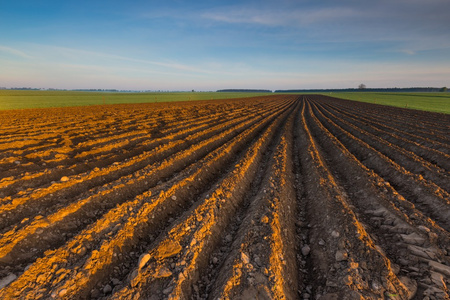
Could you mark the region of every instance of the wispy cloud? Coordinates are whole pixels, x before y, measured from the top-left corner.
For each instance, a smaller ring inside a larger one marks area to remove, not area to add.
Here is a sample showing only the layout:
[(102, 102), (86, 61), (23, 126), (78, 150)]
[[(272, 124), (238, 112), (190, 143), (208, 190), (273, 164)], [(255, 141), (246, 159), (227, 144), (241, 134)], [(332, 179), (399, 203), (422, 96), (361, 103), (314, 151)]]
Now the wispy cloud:
[(309, 9), (296, 9), (292, 10), (286, 9), (281, 10), (273, 9), (236, 8), (228, 11), (222, 11), (224, 10), (206, 12), (202, 14), (203, 18), (215, 21), (236, 24), (252, 24), (270, 26), (299, 26), (325, 22), (335, 21), (340, 19), (349, 18), (357, 16), (357, 12), (349, 8), (331, 8)]
[(399, 51), (408, 55), (415, 55), (416, 53), (417, 52), (409, 49), (403, 49)]
[(50, 45), (46, 45), (34, 44), (32, 48), (36, 51), (35, 57), (51, 57), (52, 60), (58, 60), (64, 63), (76, 62), (81, 66), (85, 62), (89, 61), (90, 62), (94, 61), (98, 65), (104, 65), (110, 63), (113, 67), (118, 62), (132, 63), (144, 67), (144, 65), (158, 67), (175, 71), (182, 71), (192, 73), (211, 74), (216, 72), (209, 69), (201, 68), (186, 64), (170, 61), (160, 61), (135, 58), (103, 52), (94, 51), (72, 48)]
[[(333, 42), (354, 42), (365, 43), (369, 42), (386, 43), (390, 46), (397, 43), (391, 52), (410, 54), (420, 52), (425, 47), (432, 50), (447, 49), (450, 43), (450, 25), (447, 13), (450, 9), (450, 1), (436, 0), (430, 0), (429, 2), (400, 0), (392, 1), (385, 0), (370, 2), (352, 1), (348, 0), (337, 3), (329, 0), (326, 6), (319, 4), (298, 4), (294, 1), (284, 5), (268, 7), (261, 5), (261, 7), (245, 4), (201, 12), (201, 18), (218, 24), (249, 25), (256, 27), (279, 28), (278, 37), (285, 35), (287, 40), (298, 39), (310, 43)], [(408, 49), (408, 51), (398, 49)]]
[(33, 57), (20, 50), (18, 50), (13, 48), (0, 45), (0, 52), (5, 52), (3, 53), (11, 54), (15, 56), (28, 59), (32, 59)]

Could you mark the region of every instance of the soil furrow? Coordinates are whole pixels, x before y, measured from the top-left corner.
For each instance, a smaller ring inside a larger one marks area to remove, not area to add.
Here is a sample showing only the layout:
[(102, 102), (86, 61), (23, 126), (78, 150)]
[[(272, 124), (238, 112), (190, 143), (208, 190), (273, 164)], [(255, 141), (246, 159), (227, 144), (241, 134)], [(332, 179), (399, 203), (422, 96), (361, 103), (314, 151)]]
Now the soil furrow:
[[(428, 295), (434, 294), (437, 299), (448, 299), (448, 294), (439, 282), (429, 275), (438, 272), (441, 276), (446, 276), (445, 269), (450, 268), (441, 263), (449, 264), (450, 260), (446, 256), (450, 243), (450, 236), (448, 232), (436, 227), (434, 222), (425, 217), (412, 206), (407, 207), (404, 205), (394, 206), (405, 201), (395, 190), (385, 184), (384, 180), (372, 173), (363, 165), (333, 136), (325, 131), (325, 134), (317, 134), (321, 141), (322, 147), (328, 153), (327, 160), (332, 169), (343, 184), (348, 195), (354, 211), (363, 222), (364, 227), (375, 241), (395, 264), (393, 268), (398, 276), (406, 276), (416, 281), (419, 285), (414, 299), (421, 299)], [(443, 273), (435, 270), (435, 265), (440, 266), (444, 269)]]
[[(420, 116), (408, 116), (409, 110), (403, 110), (395, 109), (396, 113), (387, 114), (385, 110), (390, 108), (383, 106), (374, 106), (364, 110), (354, 108), (354, 102), (350, 102), (348, 105), (342, 106), (336, 104), (342, 101), (332, 98), (330, 103), (333, 107), (340, 106), (349, 116), (357, 116), (363, 120), (365, 120), (381, 128), (389, 128), (389, 131), (396, 132), (398, 128), (403, 128), (404, 132), (403, 134), (413, 140), (418, 139), (418, 144), (422, 140), (433, 142), (434, 141), (441, 145), (447, 145), (450, 141), (445, 132), (441, 133), (435, 133), (436, 127), (425, 130), (422, 129), (422, 122), (417, 122), (414, 120), (423, 120), (425, 116), (423, 114)], [(448, 124), (448, 115), (428, 113), (433, 116), (433, 120), (439, 120), (440, 125)], [(401, 122), (397, 122), (403, 114), (405, 121)], [(326, 97), (321, 99), (327, 99)]]
[(412, 202), (421, 210), (446, 230), (450, 230), (450, 202), (448, 194), (444, 190), (432, 183), (424, 179), (422, 176), (409, 172), (399, 165), (370, 146), (366, 143), (347, 132), (330, 120), (318, 114), (316, 119), (328, 130), (367, 167), (373, 170), (388, 182), (406, 199)]
[[(311, 249), (310, 246), (310, 231), (311, 225), (308, 221), (308, 203), (307, 190), (305, 189), (307, 177), (305, 177), (301, 171), (305, 169), (300, 159), (300, 155), (304, 150), (305, 142), (302, 142), (299, 128), (302, 126), (300, 114), (299, 112), (294, 121), (294, 134), (293, 156), (295, 179), (294, 185), (296, 192), (296, 208), (297, 212), (295, 226), (296, 224), (296, 231), (295, 240), (297, 252), (296, 255), (298, 270), (298, 286), (300, 298), (305, 299), (313, 298), (313, 287), (315, 275), (315, 267), (309, 257)], [(305, 104), (305, 96), (301, 96), (302, 104), (301, 111), (305, 110), (303, 107)]]
[[(45, 164), (46, 169), (40, 172), (32, 174), (27, 174), (21, 177), (15, 178), (5, 182), (1, 185), (1, 192), (5, 195), (10, 195), (16, 193), (18, 188), (35, 188), (50, 182), (59, 180), (62, 176), (69, 176), (77, 174), (87, 171), (91, 167), (103, 167), (117, 161), (128, 159), (141, 154), (169, 141), (168, 139), (152, 139), (150, 136), (145, 138), (135, 147), (131, 144), (127, 146), (122, 146), (118, 152), (110, 149), (104, 153), (97, 153), (97, 155), (87, 152), (83, 152), (84, 158), (68, 158), (65, 154), (63, 160), (51, 162), (47, 161)], [(194, 133), (208, 128), (210, 124), (200, 124), (197, 126), (192, 126), (188, 132), (182, 130), (184, 127), (179, 127), (171, 135), (168, 131), (165, 136), (170, 134), (174, 140), (185, 137), (190, 133)], [(23, 174), (24, 171), (22, 167), (14, 172), (9, 172), (9, 176), (14, 176), (15, 173)], [(69, 165), (74, 167), (69, 168), (60, 168), (59, 165)], [(60, 149), (56, 149), (57, 152), (65, 152)], [(177, 132), (181, 135), (176, 136)]]
[[(203, 161), (199, 161), (198, 166), (192, 170), (192, 174), (176, 183), (171, 187), (167, 187), (159, 195), (151, 196), (147, 195), (142, 207), (127, 217), (128, 221), (123, 225), (119, 226), (115, 231), (110, 233), (111, 240), (106, 239), (103, 244), (90, 246), (98, 249), (87, 256), (83, 269), (79, 264), (71, 273), (78, 284), (73, 285), (68, 282), (66, 286), (73, 288), (77, 286), (78, 292), (74, 294), (69, 289), (68, 294), (78, 295), (88, 295), (97, 282), (104, 280), (105, 276), (117, 273), (115, 266), (120, 265), (120, 269), (125, 268), (129, 261), (137, 260), (135, 251), (140, 249), (140, 241), (148, 239), (148, 235), (153, 234), (158, 227), (162, 225), (173, 212), (185, 209), (187, 204), (191, 204), (189, 195), (195, 195), (208, 181), (217, 176), (218, 169), (226, 165), (226, 161), (233, 157), (233, 154), (246, 144), (248, 139), (261, 129), (269, 120), (240, 135), (243, 138), (233, 140), (213, 152)], [(22, 284), (28, 290), (26, 282), (32, 278), (36, 278), (42, 275), (48, 277), (51, 273), (52, 261), (58, 261), (64, 265), (75, 262), (81, 258), (77, 255), (86, 256), (83, 252), (76, 254), (77, 250), (70, 251), (69, 249), (84, 247), (83, 244), (88, 243), (98, 234), (89, 234), (92, 230), (87, 230), (83, 235), (83, 239), (76, 238), (74, 243), (59, 249), (47, 260), (35, 264), (19, 278), (18, 285)], [(95, 223), (92, 228), (101, 228), (103, 221)], [(86, 272), (89, 272), (90, 276), (86, 277)], [(205, 168), (210, 172), (204, 172)]]
[(450, 116), (343, 100), (319, 95), (275, 95), (271, 96), (211, 101), (116, 105), (8, 111), (0, 111), (0, 279), (0, 299), (324, 299), (450, 300), (450, 197), (449, 192)]
[[(382, 105), (376, 105), (369, 103), (362, 103), (359, 105), (355, 106), (354, 101), (332, 98), (324, 95), (322, 98), (332, 99), (334, 103), (338, 103), (350, 111), (354, 111), (356, 114), (363, 113), (369, 116), (371, 111), (385, 111), (384, 115), (379, 115), (379, 119), (385, 121), (389, 121), (394, 124), (403, 124), (412, 125), (411, 130), (418, 130), (423, 129), (428, 131), (435, 130), (440, 131), (443, 133), (450, 128), (448, 125), (449, 116), (445, 114), (432, 112), (428, 112), (424, 114), (421, 110), (406, 109)], [(420, 117), (424, 122), (412, 122), (412, 120), (416, 120)], [(392, 116), (396, 116), (395, 120), (391, 120)]]
[(363, 127), (373, 131), (373, 132), (382, 134), (384, 138), (395, 144), (399, 145), (417, 154), (436, 164), (434, 156), (445, 158), (438, 161), (440, 163), (445, 162), (445, 159), (450, 154), (450, 150), (447, 143), (438, 142), (429, 138), (433, 136), (428, 132), (427, 136), (424, 137), (415, 135), (409, 132), (411, 130), (407, 127), (396, 127), (390, 126), (390, 123), (381, 123), (378, 119), (373, 116), (371, 118), (367, 117), (363, 117), (356, 115), (352, 115), (348, 113), (330, 106), (332, 110), (337, 112), (349, 119), (359, 124)]
[[(70, 176), (87, 170), (92, 164), (96, 167), (103, 167), (113, 162), (120, 161), (139, 155), (146, 151), (149, 151), (159, 145), (169, 142), (169, 139), (161, 140), (160, 137), (171, 136), (172, 140), (186, 137), (188, 133), (194, 133), (226, 121), (228, 119), (217, 120), (212, 120), (190, 124), (182, 123), (176, 126), (171, 126), (167, 129), (163, 129), (158, 133), (159, 137), (155, 139), (152, 135), (143, 138), (136, 141), (136, 145), (133, 141), (128, 141), (126, 146), (122, 145), (119, 150), (114, 151), (111, 146), (103, 151), (94, 151), (97, 153), (92, 153), (85, 149), (77, 149), (76, 152), (80, 152), (81, 156), (74, 157), (73, 150), (70, 142), (67, 150), (64, 148), (55, 149), (52, 155), (60, 155), (63, 159), (56, 161), (45, 160), (45, 169), (39, 173), (25, 175), (16, 179), (12, 179), (0, 185), (0, 192), (7, 196), (16, 192), (18, 188), (29, 187), (34, 188), (46, 183), (59, 180), (62, 176)], [(12, 176), (22, 173), (28, 169), (22, 168), (8, 171), (8, 176)], [(70, 169), (64, 168), (59, 168), (60, 165), (69, 165), (74, 166)], [(189, 132), (184, 131), (182, 130), (189, 127)], [(32, 163), (32, 168), (36, 165)], [(177, 132), (181, 135), (176, 136)], [(233, 115), (231, 113), (229, 120)]]
[(93, 187), (97, 185), (106, 183), (141, 169), (147, 165), (164, 158), (188, 147), (190, 143), (194, 143), (213, 136), (219, 132), (234, 127), (239, 128), (245, 118), (239, 119), (230, 121), (223, 125), (216, 126), (206, 130), (197, 133), (189, 137), (192, 139), (185, 141), (178, 141), (172, 142), (164, 146), (157, 147), (154, 151), (130, 161), (111, 166), (105, 169), (92, 172), (80, 177), (75, 178), (66, 182), (57, 183), (50, 186), (37, 193), (32, 194), (28, 197), (12, 199), (11, 203), (0, 206), (0, 215), (2, 218), (0, 222), (0, 229), (43, 208), (51, 205), (57, 201), (61, 202), (61, 200), (73, 197), (81, 191)]
[(304, 186), (307, 199), (306, 214), (309, 224), (309, 251), (302, 253), (311, 260), (315, 270), (314, 279), (310, 281), (312, 295), (317, 298), (321, 296), (327, 299), (356, 299), (364, 297), (366, 299), (376, 299), (383, 298), (386, 294), (393, 295), (400, 295), (401, 299), (409, 299), (408, 295), (410, 292), (396, 275), (392, 271), (389, 261), (383, 253), (376, 249), (373, 241), (367, 233), (349, 206), (347, 197), (331, 173), (323, 157), (322, 152), (311, 132), (309, 118), (310, 111), (304, 106), (301, 116), (301, 125), (299, 129), (300, 151), (299, 155), (302, 167), (301, 174), (305, 177)]
[[(249, 208), (231, 247), (232, 251), (227, 257), (218, 271), (220, 277), (209, 276), (214, 285), (211, 292), (210, 299), (256, 299), (260, 298), (275, 299), (295, 299), (297, 294), (297, 274), (295, 248), (295, 231), (294, 225), (296, 202), (294, 187), (292, 152), (293, 139), (292, 135), (294, 118), (298, 110), (296, 109), (291, 115), (283, 131), (281, 139), (276, 139), (277, 146), (269, 162), (270, 166), (260, 187), (258, 187), (259, 193), (250, 199)], [(214, 266), (214, 257), (212, 263)]]
[[(360, 139), (387, 157), (396, 162), (410, 172), (416, 174), (420, 174), (426, 179), (447, 191), (447, 194), (450, 190), (450, 173), (424, 160), (413, 152), (408, 151), (394, 144), (387, 142), (385, 136), (380, 136), (380, 134), (375, 135), (363, 129), (364, 126), (359, 126), (350, 123), (332, 113), (325, 112), (316, 106), (315, 109), (318, 109), (318, 112), (338, 125), (343, 129)], [(450, 170), (450, 155), (442, 160), (445, 166), (449, 160), (448, 166)]]
[(65, 164), (71, 166), (68, 168), (66, 167), (62, 168), (58, 166), (52, 168), (48, 162), (43, 164), (49, 168), (38, 174), (30, 174), (26, 173), (22, 178), (16, 179), (10, 175), (14, 174), (14, 168), (2, 182), (2, 186), (6, 187), (0, 191), (5, 196), (13, 194), (15, 189), (22, 190), (25, 186), (31, 191), (33, 187), (35, 188), (52, 181), (58, 181), (65, 176), (69, 176), (89, 171), (95, 168), (99, 168), (123, 161), (132, 157), (140, 155), (158, 146), (176, 139), (182, 139), (193, 133), (197, 132), (205, 128), (198, 124), (197, 128), (193, 127), (179, 131), (167, 131), (164, 137), (156, 140), (151, 140), (135, 148), (128, 150), (122, 148), (120, 152), (105, 158), (94, 157), (95, 161), (83, 161), (77, 164), (76, 161), (66, 159)]
[[(147, 297), (159, 289), (161, 298), (166, 297), (176, 299), (188, 299), (192, 292), (192, 284), (198, 280), (200, 270), (206, 267), (210, 255), (219, 242), (219, 233), (228, 225), (238, 206), (242, 205), (244, 194), (250, 185), (263, 153), (268, 146), (282, 120), (281, 118), (267, 129), (258, 141), (254, 143), (242, 159), (236, 164), (235, 169), (231, 172), (219, 183), (191, 210), (187, 212), (171, 228), (162, 240), (157, 240), (151, 250), (143, 256), (150, 259), (144, 263), (140, 262), (138, 267), (132, 274), (129, 284), (112, 297), (116, 299), (129, 299), (136, 296), (141, 297)], [(175, 255), (178, 263), (172, 264)]]
[[(129, 178), (121, 178), (116, 182), (104, 186), (105, 192), (96, 193), (86, 198), (78, 200), (68, 206), (63, 208), (55, 207), (56, 212), (52, 215), (36, 218), (30, 222), (26, 222), (22, 221), (21, 224), (29, 224), (25, 228), (16, 226), (12, 231), (6, 232), (0, 240), (0, 261), (4, 262), (9, 261), (17, 262), (20, 258), (19, 254), (26, 253), (26, 257), (38, 255), (37, 251), (40, 245), (39, 241), (42, 241), (42, 247), (47, 247), (51, 240), (44, 237), (53, 236), (53, 232), (63, 224), (68, 224), (76, 222), (76, 220), (82, 220), (84, 224), (99, 217), (103, 211), (111, 208), (127, 199), (132, 198), (150, 188), (156, 185), (157, 182), (165, 179), (171, 174), (176, 172), (188, 165), (204, 156), (220, 145), (246, 129), (257, 123), (259, 119), (250, 121), (245, 127), (237, 128), (233, 128), (224, 132), (219, 136), (204, 141), (185, 150), (186, 155), (183, 152), (161, 164), (154, 166), (149, 166), (139, 171), (139, 173), (126, 176)], [(86, 211), (96, 211), (96, 214), (86, 216)], [(36, 250), (33, 252), (23, 247), (32, 248)], [(19, 255), (12, 256), (12, 252)], [(48, 248), (42, 248), (43, 251)], [(52, 243), (53, 247), (56, 245)]]

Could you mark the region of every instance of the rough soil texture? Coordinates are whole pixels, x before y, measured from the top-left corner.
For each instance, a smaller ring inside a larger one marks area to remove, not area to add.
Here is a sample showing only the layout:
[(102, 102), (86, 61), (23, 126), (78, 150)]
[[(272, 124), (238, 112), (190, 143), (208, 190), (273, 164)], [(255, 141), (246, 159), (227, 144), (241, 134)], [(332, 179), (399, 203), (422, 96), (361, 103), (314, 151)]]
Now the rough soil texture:
[(322, 96), (275, 95), (267, 97), (205, 102), (123, 105), (0, 112), (0, 299), (384, 299), (450, 299), (450, 116), (353, 102)]

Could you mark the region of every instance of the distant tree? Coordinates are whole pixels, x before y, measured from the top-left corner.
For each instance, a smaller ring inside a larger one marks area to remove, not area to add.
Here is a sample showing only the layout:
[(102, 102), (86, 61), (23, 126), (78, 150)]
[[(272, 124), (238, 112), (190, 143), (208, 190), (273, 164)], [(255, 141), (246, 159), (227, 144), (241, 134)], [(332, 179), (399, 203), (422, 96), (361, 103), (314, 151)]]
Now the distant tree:
[(443, 87), (439, 90), (442, 92), (447, 92), (448, 88), (447, 90), (447, 87)]
[(366, 85), (364, 84), (360, 84), (358, 87), (358, 89), (362, 90), (365, 89), (366, 89)]

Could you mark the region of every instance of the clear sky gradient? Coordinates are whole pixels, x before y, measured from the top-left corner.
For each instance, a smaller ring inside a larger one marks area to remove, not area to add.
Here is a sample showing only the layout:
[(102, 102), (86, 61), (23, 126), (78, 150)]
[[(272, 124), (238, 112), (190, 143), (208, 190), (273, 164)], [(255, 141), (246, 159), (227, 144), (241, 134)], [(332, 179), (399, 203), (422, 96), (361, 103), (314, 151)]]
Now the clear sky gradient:
[(361, 82), (370, 87), (450, 86), (450, 0), (383, 0), (377, 1), (347, 0), (306, 1), (302, 0), (250, 1), (199, 0), (193, 1), (172, 0), (158, 1), (132, 0), (128, 1), (106, 0), (75, 1), (47, 0), (3, 0), (0, 7), (0, 87), (81, 88), (150, 90), (212, 90), (229, 88), (297, 89), (304, 88), (356, 88)]

